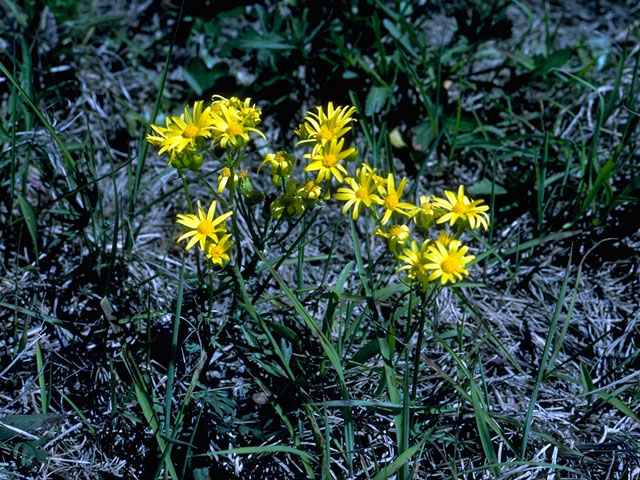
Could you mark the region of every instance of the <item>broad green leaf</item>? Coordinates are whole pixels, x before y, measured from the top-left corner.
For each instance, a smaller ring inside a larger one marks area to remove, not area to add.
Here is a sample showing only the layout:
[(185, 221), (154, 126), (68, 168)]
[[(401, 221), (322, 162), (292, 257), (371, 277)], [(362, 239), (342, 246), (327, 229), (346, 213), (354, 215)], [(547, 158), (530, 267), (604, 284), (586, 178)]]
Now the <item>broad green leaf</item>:
[(197, 95), (201, 95), (207, 90), (214, 86), (218, 80), (226, 76), (228, 72), (228, 66), (224, 64), (219, 63), (211, 68), (207, 68), (203, 61), (196, 59), (183, 68), (185, 80)]
[(387, 86), (382, 87), (380, 86), (373, 86), (370, 90), (367, 96), (365, 103), (365, 116), (371, 116), (376, 113), (377, 113), (384, 107), (386, 103), (393, 93), (391, 88)]

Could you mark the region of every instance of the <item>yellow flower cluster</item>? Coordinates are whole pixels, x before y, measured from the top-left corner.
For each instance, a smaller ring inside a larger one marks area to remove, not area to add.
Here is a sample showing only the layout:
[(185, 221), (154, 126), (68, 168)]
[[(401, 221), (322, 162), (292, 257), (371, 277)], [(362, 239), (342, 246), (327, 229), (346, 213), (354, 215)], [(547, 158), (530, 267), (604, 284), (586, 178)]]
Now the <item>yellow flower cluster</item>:
[[(404, 178), (398, 182), (393, 173), (387, 174), (386, 178), (379, 176), (371, 166), (364, 163), (357, 168), (355, 177), (346, 177), (345, 181), (348, 186), (338, 188), (333, 197), (340, 201), (345, 202), (342, 210), (345, 215), (352, 208), (352, 219), (357, 219), (364, 205), (371, 212), (381, 226), (373, 233), (387, 239), (389, 248), (403, 264), (398, 271), (406, 271), (408, 280), (419, 282), (425, 290), (431, 282), (440, 279), (441, 284), (454, 283), (468, 274), (465, 265), (476, 257), (466, 254), (469, 248), (461, 245), (459, 238), (464, 229), (482, 227), (486, 230), (489, 224), (488, 206), (482, 204), (481, 200), (472, 201), (464, 193), (464, 187), (460, 185), (457, 195), (450, 191), (445, 191), (445, 199), (434, 196), (421, 196), (417, 205), (402, 201), (402, 196), (408, 180)], [(425, 231), (435, 224), (446, 224), (459, 227), (455, 235), (443, 230), (437, 240), (425, 240), (419, 248), (415, 240), (411, 240), (411, 247), (400, 252), (401, 248), (409, 242), (411, 233), (408, 224), (411, 220)], [(393, 217), (398, 222), (391, 225), (388, 229), (383, 228)]]
[[(182, 115), (166, 117), (165, 126), (151, 125), (152, 133), (147, 136), (147, 141), (159, 148), (159, 154), (167, 154), (170, 158), (168, 163), (180, 170), (188, 168), (196, 171), (202, 166), (204, 159), (203, 154), (212, 153), (214, 148), (219, 145), (227, 153), (219, 159), (221, 166), (217, 178), (217, 193), (222, 194), (225, 188), (237, 191), (248, 197), (252, 197), (254, 193), (246, 170), (239, 169), (239, 164), (245, 148), (250, 139), (250, 134), (255, 134), (265, 139), (264, 134), (255, 127), (261, 123), (261, 110), (252, 103), (250, 98), (242, 100), (235, 97), (227, 98), (215, 94), (210, 104), (205, 107), (203, 101), (196, 101), (191, 109), (187, 105)], [(216, 217), (217, 201), (213, 201), (206, 214), (198, 202), (196, 214), (177, 214), (177, 222), (186, 229), (177, 241), (189, 240), (185, 247), (188, 251), (197, 243), (212, 264), (222, 266), (230, 260), (229, 252), (233, 243), (225, 225), (224, 221), (233, 214), (233, 209)], [(205, 148), (207, 140), (211, 140), (210, 149)]]
[(348, 173), (344, 164), (357, 156), (357, 148), (346, 146), (344, 135), (352, 129), (350, 123), (354, 121), (355, 107), (335, 107), (330, 102), (325, 110), (322, 106), (316, 107), (316, 112), (308, 112), (295, 132), (300, 139), (298, 144), (311, 147), (311, 151), (302, 156), (309, 160), (304, 172), (315, 172), (315, 179), (306, 179), (301, 183), (291, 178), (295, 161), (295, 157), (283, 151), (266, 155), (258, 170), (268, 164), (271, 168), (272, 181), (275, 185), (284, 188), (284, 192), (271, 203), (270, 212), (275, 219), (295, 217), (302, 214), (308, 206), (329, 198), (331, 185), (333, 178), (343, 184)]
[[(438, 281), (442, 284), (455, 283), (469, 274), (465, 266), (476, 257), (467, 254), (468, 248), (459, 242), (464, 230), (482, 227), (486, 230), (489, 225), (488, 207), (479, 200), (470, 200), (464, 193), (464, 187), (460, 186), (457, 193), (445, 190), (443, 199), (434, 195), (420, 196), (418, 204), (403, 201), (402, 197), (408, 181), (405, 177), (398, 180), (393, 173), (379, 174), (368, 164), (362, 163), (356, 168), (354, 177), (349, 175), (345, 164), (357, 156), (357, 149), (345, 145), (344, 135), (351, 130), (355, 107), (335, 106), (330, 102), (326, 108), (317, 107), (315, 112), (307, 112), (302, 124), (294, 131), (300, 139), (299, 144), (312, 147), (312, 152), (302, 155), (309, 160), (305, 172), (317, 172), (315, 180), (307, 181), (302, 188), (291, 177), (295, 158), (283, 152), (266, 155), (261, 166), (270, 165), (274, 184), (284, 186), (286, 191), (271, 204), (271, 213), (276, 219), (285, 216), (299, 216), (303, 212), (308, 201), (329, 198), (334, 179), (339, 185), (332, 198), (345, 203), (341, 211), (356, 220), (365, 209), (379, 222), (375, 234), (386, 239), (390, 250), (395, 254), (401, 265), (398, 271), (406, 271), (408, 280), (418, 282), (424, 290), (432, 283)], [(447, 224), (449, 228), (456, 227), (456, 231), (441, 230), (437, 240), (425, 239), (420, 246), (412, 237), (409, 224), (413, 222), (425, 232), (435, 226)]]
[(261, 110), (251, 103), (250, 97), (242, 101), (235, 97), (228, 99), (217, 95), (212, 98), (212, 103), (205, 108), (202, 101), (196, 101), (191, 111), (187, 105), (180, 116), (170, 116), (165, 119), (166, 126), (151, 125), (152, 131), (146, 138), (149, 143), (159, 147), (159, 154), (169, 153), (169, 163), (180, 169), (189, 168), (196, 170), (202, 165), (203, 158), (201, 154), (207, 140), (212, 139), (211, 147), (217, 144), (226, 149), (230, 145), (234, 147), (240, 147), (246, 145), (250, 139), (249, 134), (254, 133), (264, 138), (264, 134), (255, 127), (260, 123)]
[(177, 214), (177, 222), (188, 229), (183, 235), (178, 238), (178, 242), (190, 238), (185, 248), (188, 250), (198, 243), (201, 249), (212, 263), (222, 266), (231, 259), (227, 253), (232, 244), (231, 235), (227, 231), (224, 221), (234, 213), (230, 211), (216, 217), (216, 210), (217, 202), (213, 200), (206, 215), (199, 202), (197, 208), (197, 214)]
[[(296, 160), (294, 156), (284, 151), (265, 154), (258, 170), (269, 166), (272, 182), (281, 193), (267, 206), (271, 216), (279, 220), (300, 217), (310, 205), (320, 203), (332, 197), (343, 203), (342, 211), (356, 221), (364, 211), (368, 211), (378, 224), (374, 234), (387, 240), (388, 246), (400, 263), (399, 272), (406, 272), (407, 279), (421, 285), (424, 291), (435, 282), (442, 284), (455, 283), (469, 274), (466, 267), (475, 257), (467, 254), (469, 249), (460, 242), (464, 230), (489, 227), (488, 206), (467, 197), (461, 184), (456, 193), (446, 190), (443, 197), (432, 195), (420, 196), (416, 205), (402, 198), (408, 182), (407, 178), (398, 178), (392, 173), (379, 173), (367, 163), (361, 162), (350, 176), (347, 164), (357, 157), (357, 149), (348, 145), (345, 136), (353, 127), (355, 108), (330, 104), (325, 108), (319, 106), (307, 113), (295, 131), (300, 144), (311, 149), (302, 156), (307, 160), (304, 180), (297, 180), (292, 177)], [(167, 117), (165, 127), (151, 125), (153, 132), (146, 139), (158, 147), (160, 154), (167, 153), (171, 164), (179, 169), (188, 168), (196, 169), (202, 166), (206, 140), (211, 140), (211, 147), (220, 146), (225, 152), (217, 178), (217, 188), (209, 187), (220, 195), (227, 189), (232, 208), (244, 195), (247, 205), (260, 203), (266, 196), (253, 188), (247, 171), (240, 168), (251, 133), (264, 137), (257, 127), (261, 120), (261, 111), (249, 99), (227, 98), (215, 95), (208, 106), (197, 100), (191, 110), (188, 106), (179, 117)], [(189, 239), (185, 249), (190, 250), (197, 242), (211, 263), (223, 266), (228, 260), (232, 241), (224, 223), (233, 213), (233, 209), (216, 217), (217, 202), (213, 200), (206, 215), (198, 202), (197, 214), (178, 214), (177, 222), (188, 229), (177, 241)], [(443, 225), (436, 239), (427, 239), (420, 243), (411, 237), (411, 223), (425, 231)], [(334, 192), (333, 183), (338, 184)]]

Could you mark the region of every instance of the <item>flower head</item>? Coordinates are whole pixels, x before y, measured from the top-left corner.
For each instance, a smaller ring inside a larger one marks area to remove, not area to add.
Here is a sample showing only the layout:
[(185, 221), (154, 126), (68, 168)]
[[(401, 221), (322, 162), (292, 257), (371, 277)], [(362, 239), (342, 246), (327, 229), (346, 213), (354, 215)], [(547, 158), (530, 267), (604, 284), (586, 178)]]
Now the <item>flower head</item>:
[(257, 171), (259, 172), (262, 167), (266, 164), (270, 165), (271, 167), (272, 180), (274, 184), (279, 185), (282, 181), (282, 179), (290, 177), (292, 173), (295, 160), (295, 156), (288, 154), (284, 151), (280, 151), (274, 154), (269, 153), (265, 155), (263, 162), (259, 166)]
[(160, 146), (159, 155), (166, 151), (170, 152), (172, 158), (181, 153), (186, 149), (194, 151), (202, 144), (204, 139), (212, 136), (213, 121), (209, 107), (203, 110), (203, 101), (195, 101), (192, 114), (189, 107), (185, 107), (184, 113), (177, 117), (175, 116), (166, 118), (166, 127), (157, 126), (152, 124), (151, 127), (156, 135), (147, 135), (147, 141), (156, 146)]
[(352, 117), (355, 112), (355, 107), (340, 106), (334, 109), (333, 103), (329, 101), (326, 112), (321, 106), (317, 106), (317, 113), (309, 112), (304, 118), (304, 122), (296, 129), (296, 133), (302, 140), (298, 143), (316, 143), (320, 145), (324, 145), (328, 142), (337, 140), (352, 128), (349, 123), (356, 120)]
[(439, 235), (437, 241), (445, 247), (448, 247), (452, 241), (457, 239), (454, 236), (451, 232), (446, 230), (442, 230)]
[(403, 253), (398, 256), (398, 260), (404, 263), (397, 271), (407, 271), (407, 280), (420, 282), (424, 291), (429, 284), (428, 273), (426, 266), (429, 261), (426, 256), (429, 242), (425, 240), (419, 249), (416, 241), (411, 241), (411, 247), (404, 250)]
[(356, 153), (356, 149), (352, 147), (342, 151), (344, 143), (344, 139), (338, 140), (333, 139), (327, 143), (324, 147), (316, 150), (310, 154), (304, 154), (305, 158), (310, 158), (312, 161), (306, 166), (305, 171), (319, 171), (315, 183), (320, 183), (325, 177), (328, 181), (334, 176), (341, 184), (344, 180), (343, 175), (347, 175), (347, 171), (340, 161)]
[(397, 224), (390, 226), (387, 230), (379, 229), (381, 228), (376, 229), (374, 233), (377, 235), (387, 239), (389, 250), (394, 253), (397, 253), (398, 249), (406, 244), (410, 236), (410, 228), (406, 225)]
[(390, 172), (387, 177), (386, 185), (382, 189), (382, 206), (384, 207), (385, 211), (381, 220), (383, 225), (387, 223), (394, 212), (396, 212), (406, 216), (409, 216), (411, 212), (415, 207), (414, 205), (399, 201), (407, 182), (406, 178), (401, 180), (397, 188), (396, 189), (394, 175)]
[(435, 218), (437, 211), (437, 207), (433, 200), (431, 195), (426, 196), (420, 196), (418, 205), (414, 207), (410, 213), (415, 223), (420, 227), (426, 230), (431, 227)]
[[(227, 167), (223, 167), (219, 174), (217, 179), (218, 189), (218, 193), (222, 193), (226, 186), (231, 176), (231, 169)], [(238, 182), (238, 175), (234, 173), (234, 183), (237, 184)]]
[(294, 179), (290, 179), (287, 184), (285, 194), (279, 197), (271, 203), (270, 210), (271, 213), (274, 218), (279, 219), (284, 215), (288, 217), (297, 216), (304, 212), (305, 207), (303, 199), (297, 192), (297, 184)]
[(482, 225), (487, 231), (489, 223), (489, 217), (486, 211), (490, 208), (486, 205), (479, 205), (484, 201), (480, 200), (471, 201), (464, 194), (464, 186), (460, 184), (457, 195), (450, 191), (445, 191), (446, 199), (435, 197), (434, 200), (435, 204), (446, 212), (436, 220), (437, 223), (443, 223), (449, 221), (450, 225), (454, 225), (457, 221), (468, 222), (469, 226), (473, 229), (477, 228)]
[(310, 201), (315, 202), (319, 200), (322, 194), (322, 190), (320, 186), (312, 180), (308, 180), (304, 185), (297, 187), (297, 194), (306, 200)]
[(252, 122), (245, 124), (246, 118), (232, 105), (226, 105), (225, 102), (221, 102), (212, 110), (213, 128), (213, 138), (218, 141), (223, 148), (227, 148), (228, 143), (235, 147), (242, 146), (249, 142), (249, 133), (252, 132), (257, 134), (266, 140), (264, 134), (256, 128), (251, 126)]
[(341, 213), (346, 214), (349, 209), (353, 206), (352, 218), (357, 220), (362, 205), (369, 207), (373, 204), (378, 205), (382, 203), (381, 199), (376, 193), (378, 189), (379, 185), (374, 178), (375, 172), (371, 169), (366, 169), (361, 167), (356, 173), (357, 179), (349, 177), (346, 178), (347, 187), (338, 188), (337, 193), (333, 195), (335, 199), (346, 202)]
[(428, 280), (432, 281), (440, 278), (441, 285), (445, 285), (448, 282), (455, 283), (462, 279), (463, 275), (468, 277), (469, 273), (464, 266), (476, 257), (472, 255), (465, 255), (468, 250), (468, 246), (462, 246), (458, 240), (451, 240), (447, 248), (438, 241), (432, 243), (429, 247), (429, 251), (426, 257), (429, 261), (425, 268), (431, 271)]
[(219, 239), (208, 244), (208, 247), (206, 251), (206, 257), (214, 264), (216, 264), (222, 267), (225, 263), (229, 261), (230, 259), (228, 252), (232, 245), (231, 236), (230, 234), (226, 234)]
[(199, 242), (202, 250), (206, 251), (205, 245), (208, 240), (217, 242), (218, 238), (216, 233), (226, 232), (226, 228), (223, 222), (234, 213), (231, 211), (227, 212), (215, 218), (217, 202), (214, 200), (210, 206), (206, 215), (199, 202), (197, 208), (197, 215), (191, 214), (177, 214), (177, 223), (186, 226), (189, 230), (178, 238), (178, 242), (191, 237), (185, 248), (187, 251)]

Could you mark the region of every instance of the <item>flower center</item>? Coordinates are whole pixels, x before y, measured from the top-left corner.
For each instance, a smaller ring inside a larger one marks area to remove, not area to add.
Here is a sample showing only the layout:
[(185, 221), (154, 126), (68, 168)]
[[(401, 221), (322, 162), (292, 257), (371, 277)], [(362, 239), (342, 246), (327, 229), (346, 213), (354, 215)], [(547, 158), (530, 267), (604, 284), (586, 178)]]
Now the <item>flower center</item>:
[(288, 208), (294, 205), (295, 201), (295, 199), (293, 195), (285, 195), (281, 197), (281, 201), (282, 205), (286, 208)]
[(231, 173), (230, 169), (228, 167), (224, 167), (221, 172), (221, 176), (226, 177), (230, 177)]
[(452, 211), (456, 214), (459, 215), (463, 215), (468, 212), (467, 211), (468, 209), (466, 204), (460, 202), (456, 202), (455, 206), (454, 204)]
[(369, 190), (365, 187), (361, 187), (355, 192), (355, 196), (358, 198), (362, 200), (367, 198), (369, 195)]
[(425, 202), (421, 204), (421, 206), (422, 210), (426, 213), (431, 213), (433, 210), (433, 205), (429, 202)]
[(221, 258), (222, 254), (224, 253), (222, 249), (219, 245), (212, 245), (209, 250), (209, 253), (210, 257), (217, 259)]
[(338, 161), (338, 159), (336, 155), (332, 154), (328, 154), (326, 155), (325, 155), (322, 161), (323, 166), (327, 168), (330, 168), (334, 166)]
[(202, 219), (198, 225), (197, 230), (201, 235), (212, 236), (213, 236), (215, 229), (215, 227), (212, 222), (207, 219)]
[(193, 125), (187, 125), (184, 130), (183, 133), (183, 137), (192, 139), (196, 137), (200, 130), (199, 126)]
[(385, 198), (384, 203), (385, 208), (389, 210), (394, 210), (399, 202), (398, 203), (398, 199), (396, 195), (390, 195)]
[(320, 131), (319, 131), (317, 135), (320, 140), (327, 141), (333, 138), (333, 132), (325, 127), (322, 127)]
[(442, 260), (441, 264), (441, 268), (443, 272), (450, 274), (455, 272), (460, 266), (460, 262), (458, 258), (453, 256), (447, 256)]
[(235, 123), (230, 123), (226, 129), (226, 133), (230, 136), (234, 136), (239, 135), (243, 132), (243, 128), (242, 125)]
[(403, 229), (401, 226), (397, 225), (393, 226), (389, 229), (389, 234), (394, 237), (397, 237), (403, 234)]

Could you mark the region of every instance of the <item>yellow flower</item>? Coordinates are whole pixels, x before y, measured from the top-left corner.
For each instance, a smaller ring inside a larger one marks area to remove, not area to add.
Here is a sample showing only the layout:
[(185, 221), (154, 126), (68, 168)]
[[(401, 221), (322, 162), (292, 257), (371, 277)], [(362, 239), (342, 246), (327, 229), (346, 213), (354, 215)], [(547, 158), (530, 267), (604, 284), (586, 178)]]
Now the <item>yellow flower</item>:
[(356, 149), (352, 147), (342, 151), (344, 139), (337, 141), (335, 139), (328, 142), (325, 146), (314, 153), (304, 155), (305, 158), (309, 158), (314, 160), (306, 166), (305, 171), (319, 171), (316, 179), (316, 183), (320, 183), (325, 177), (329, 180), (334, 176), (341, 184), (344, 180), (342, 176), (348, 173), (340, 161), (350, 156), (355, 153)]
[[(225, 166), (221, 171), (217, 178), (218, 188), (218, 193), (222, 193), (228, 181), (231, 176), (231, 169)], [(234, 182), (237, 186), (239, 180), (238, 175), (234, 173)]]
[(227, 262), (230, 260), (229, 254), (227, 252), (231, 247), (233, 242), (230, 240), (231, 236), (230, 234), (226, 234), (219, 239), (210, 243), (206, 251), (206, 257), (214, 263), (222, 267)]
[(452, 240), (456, 240), (452, 233), (445, 230), (442, 230), (439, 235), (437, 241), (437, 242), (441, 244), (445, 247), (449, 246)]
[(338, 188), (337, 193), (333, 195), (335, 199), (346, 202), (342, 210), (342, 214), (346, 214), (349, 209), (353, 206), (352, 219), (357, 219), (362, 205), (369, 207), (373, 204), (379, 205), (383, 202), (377, 194), (378, 186), (374, 179), (374, 171), (371, 169), (361, 168), (357, 172), (357, 180), (347, 176), (346, 181), (349, 187), (344, 187)]
[(374, 233), (379, 236), (386, 238), (388, 243), (389, 249), (392, 253), (397, 253), (398, 248), (405, 245), (409, 238), (410, 234), (410, 228), (406, 225), (399, 225), (393, 225), (386, 231), (382, 229), (377, 228)]
[(270, 153), (266, 154), (263, 161), (258, 168), (257, 172), (259, 173), (260, 169), (266, 164), (271, 166), (272, 179), (274, 184), (280, 184), (282, 178), (288, 178), (292, 173), (295, 160), (295, 156), (288, 154), (284, 151), (280, 151), (275, 154)]
[(407, 279), (411, 281), (417, 281), (421, 283), (423, 290), (426, 290), (429, 283), (426, 266), (429, 261), (426, 256), (429, 242), (427, 241), (423, 242), (422, 246), (419, 249), (416, 241), (411, 241), (411, 247), (404, 250), (403, 253), (398, 256), (398, 260), (405, 263), (397, 271), (407, 271)]
[(406, 178), (402, 179), (396, 190), (394, 174), (388, 173), (386, 184), (382, 189), (382, 205), (385, 209), (381, 222), (383, 225), (387, 223), (391, 217), (392, 213), (396, 212), (406, 216), (410, 216), (411, 212), (415, 207), (414, 205), (399, 201), (407, 182)]
[(169, 151), (172, 158), (187, 149), (194, 150), (201, 146), (200, 142), (212, 135), (213, 121), (209, 107), (202, 109), (203, 101), (195, 101), (193, 108), (193, 114), (190, 112), (189, 107), (185, 107), (184, 113), (177, 117), (166, 117), (166, 127), (162, 127), (152, 124), (151, 126), (156, 135), (148, 135), (147, 140), (152, 144), (160, 147), (159, 154)]
[(420, 196), (418, 205), (413, 208), (410, 214), (417, 225), (425, 230), (431, 227), (436, 215), (436, 204), (433, 202), (432, 195)]
[(440, 278), (442, 286), (448, 282), (455, 283), (462, 279), (463, 275), (468, 277), (469, 273), (464, 266), (476, 257), (472, 255), (465, 255), (468, 250), (468, 246), (462, 246), (458, 240), (451, 240), (448, 247), (446, 247), (438, 241), (432, 243), (429, 247), (429, 253), (425, 256), (430, 262), (424, 267), (432, 271), (428, 278), (429, 282)]
[(436, 220), (437, 223), (443, 223), (449, 221), (451, 226), (459, 219), (463, 222), (467, 222), (473, 230), (481, 225), (487, 230), (489, 223), (489, 217), (486, 211), (490, 208), (486, 205), (479, 205), (483, 202), (482, 200), (470, 201), (464, 194), (464, 186), (460, 185), (456, 196), (452, 191), (445, 191), (446, 199), (435, 197), (434, 200), (435, 204), (447, 212)]
[(373, 180), (382, 187), (386, 187), (387, 182), (387, 178), (381, 176), (377, 174), (374, 168), (369, 165), (365, 163), (362, 163), (360, 167), (360, 168), (368, 173), (371, 172), (373, 176)]
[(214, 200), (210, 206), (206, 216), (199, 202), (197, 208), (197, 215), (191, 214), (177, 214), (177, 223), (181, 224), (190, 229), (176, 240), (179, 242), (192, 236), (185, 248), (187, 250), (191, 249), (198, 241), (202, 250), (206, 251), (205, 246), (207, 239), (218, 242), (217, 233), (227, 231), (223, 222), (234, 213), (231, 211), (227, 212), (215, 218), (217, 202)]
[(235, 147), (244, 146), (249, 140), (249, 132), (256, 133), (266, 140), (264, 134), (252, 126), (244, 124), (245, 120), (234, 106), (228, 106), (222, 101), (216, 108), (212, 110), (213, 128), (213, 138), (218, 141), (223, 148), (227, 148), (228, 143)]
[(351, 129), (350, 122), (355, 121), (352, 117), (355, 112), (355, 107), (340, 106), (334, 109), (333, 103), (329, 101), (326, 113), (321, 106), (316, 107), (318, 113), (308, 112), (304, 118), (302, 123), (295, 132), (302, 140), (298, 143), (302, 144), (309, 143), (316, 143), (324, 146), (328, 141), (334, 141), (338, 139)]
[(288, 217), (297, 216), (303, 213), (305, 208), (303, 198), (296, 192), (297, 182), (291, 178), (287, 184), (285, 194), (279, 197), (271, 203), (270, 210), (273, 217), (277, 219), (281, 218), (283, 214)]
[(232, 97), (228, 99), (220, 95), (213, 95), (212, 99), (213, 102), (211, 106), (213, 112), (220, 114), (222, 113), (221, 106), (223, 105), (234, 110), (238, 115), (243, 125), (249, 127), (254, 127), (261, 122), (261, 110), (254, 105), (251, 104), (251, 98), (247, 98), (243, 101), (236, 97)]
[(303, 198), (307, 200), (316, 201), (321, 197), (322, 191), (320, 186), (312, 180), (308, 181), (297, 189), (297, 194)]

